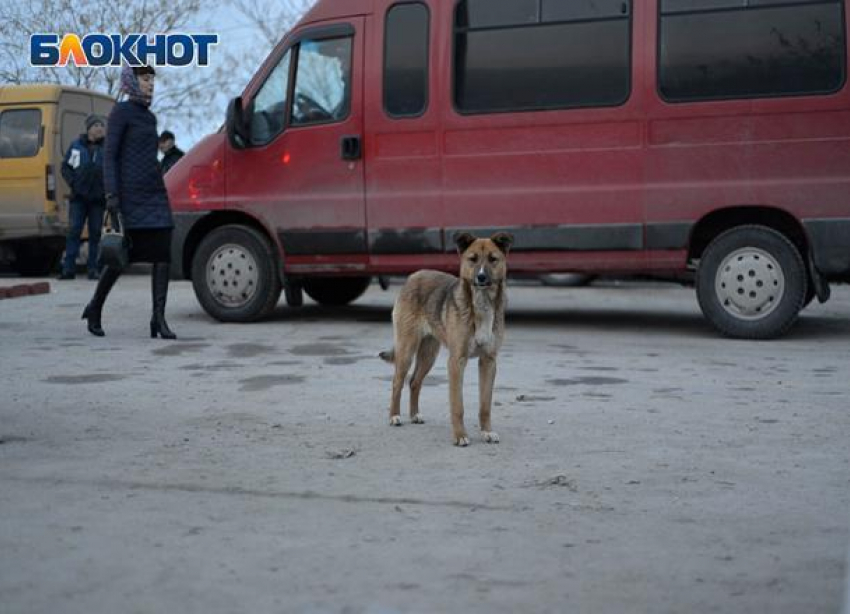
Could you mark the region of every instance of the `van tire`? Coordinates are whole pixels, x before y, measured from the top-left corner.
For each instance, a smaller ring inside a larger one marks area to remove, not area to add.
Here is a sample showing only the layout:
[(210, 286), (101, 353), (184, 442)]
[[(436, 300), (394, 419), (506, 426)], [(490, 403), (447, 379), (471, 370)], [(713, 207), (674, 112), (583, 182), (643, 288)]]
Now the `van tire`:
[(697, 273), (696, 286), (698, 301), (705, 316), (718, 331), (729, 337), (744, 339), (770, 339), (779, 337), (786, 333), (795, 322), (807, 296), (808, 280), (804, 261), (797, 247), (784, 235), (770, 228), (756, 225), (749, 225), (730, 229), (713, 240), (702, 255)]
[(318, 277), (303, 279), (303, 288), (309, 297), (321, 305), (334, 306), (344, 306), (354, 301), (365, 293), (371, 282), (371, 277)]
[(589, 286), (597, 277), (596, 275), (577, 273), (558, 273), (556, 274), (544, 274), (539, 277), (541, 284), (547, 287), (569, 287), (573, 288)]
[(23, 277), (42, 277), (51, 274), (57, 266), (63, 250), (50, 245), (34, 242), (18, 245), (15, 249), (15, 260), (12, 268)]
[(192, 276), (194, 291), (201, 305), (208, 314), (219, 321), (245, 323), (259, 320), (269, 315), (277, 305), (283, 287), (278, 272), (278, 255), (268, 238), (256, 229), (241, 225), (228, 225), (214, 229), (201, 242), (192, 260)]

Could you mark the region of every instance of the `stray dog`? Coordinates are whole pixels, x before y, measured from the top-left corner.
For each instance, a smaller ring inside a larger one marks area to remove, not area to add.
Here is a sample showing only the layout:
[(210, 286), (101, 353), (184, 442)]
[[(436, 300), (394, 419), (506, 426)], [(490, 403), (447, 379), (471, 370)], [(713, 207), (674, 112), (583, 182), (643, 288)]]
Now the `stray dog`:
[(475, 237), (468, 233), (456, 233), (454, 240), (461, 258), (460, 278), (439, 271), (424, 270), (411, 275), (400, 292), (393, 309), (394, 349), (380, 354), (381, 358), (395, 365), (390, 412), (390, 425), (401, 426), (400, 405), (404, 382), (415, 356), (416, 362), (410, 385), (410, 419), (413, 424), (424, 423), (419, 413), (419, 396), (424, 379), (433, 366), (442, 344), (449, 349), (448, 368), (451, 417), (454, 445), (469, 446), (469, 439), (463, 423), (464, 410), (462, 394), (465, 367), (469, 358), (479, 358), (479, 423), (483, 440), (488, 443), (499, 443), (499, 435), (491, 430), (491, 407), (498, 353), (503, 341), (506, 294), (507, 255), (514, 238), (506, 233), (498, 233), (487, 239)]

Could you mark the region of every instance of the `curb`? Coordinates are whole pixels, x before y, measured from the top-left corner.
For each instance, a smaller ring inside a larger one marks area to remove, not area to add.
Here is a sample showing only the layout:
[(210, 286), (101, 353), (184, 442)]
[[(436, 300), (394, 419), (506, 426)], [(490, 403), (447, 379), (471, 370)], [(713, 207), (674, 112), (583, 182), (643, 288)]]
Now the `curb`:
[(51, 291), (50, 285), (47, 281), (30, 284), (22, 284), (4, 287), (0, 287), (0, 300), (47, 294)]

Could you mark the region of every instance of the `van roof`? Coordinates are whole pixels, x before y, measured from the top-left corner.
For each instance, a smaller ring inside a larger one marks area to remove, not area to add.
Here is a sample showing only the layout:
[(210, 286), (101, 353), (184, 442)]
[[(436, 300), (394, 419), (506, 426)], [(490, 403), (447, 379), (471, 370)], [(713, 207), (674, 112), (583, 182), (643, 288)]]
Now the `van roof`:
[(108, 100), (114, 102), (114, 98), (103, 93), (82, 88), (52, 84), (28, 84), (24, 85), (0, 85), (0, 105), (43, 102), (57, 102), (62, 93), (69, 92), (84, 94)]
[(357, 15), (371, 14), (373, 11), (373, 0), (319, 0), (305, 15), (299, 23), (301, 25), (328, 19)]

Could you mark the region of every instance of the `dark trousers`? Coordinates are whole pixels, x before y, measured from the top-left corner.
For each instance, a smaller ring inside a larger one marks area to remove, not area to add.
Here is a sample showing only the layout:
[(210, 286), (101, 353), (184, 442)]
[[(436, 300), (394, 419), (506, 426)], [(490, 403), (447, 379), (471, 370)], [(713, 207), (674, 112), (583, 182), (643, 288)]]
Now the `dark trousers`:
[(99, 268), (97, 262), (100, 239), (105, 209), (104, 205), (98, 204), (89, 204), (79, 200), (72, 200), (70, 204), (69, 219), (69, 230), (66, 240), (66, 252), (63, 267), (63, 273), (73, 274), (76, 269), (76, 260), (79, 255), (82, 231), (87, 220), (88, 222), (89, 248), (87, 266), (89, 273), (97, 273)]

